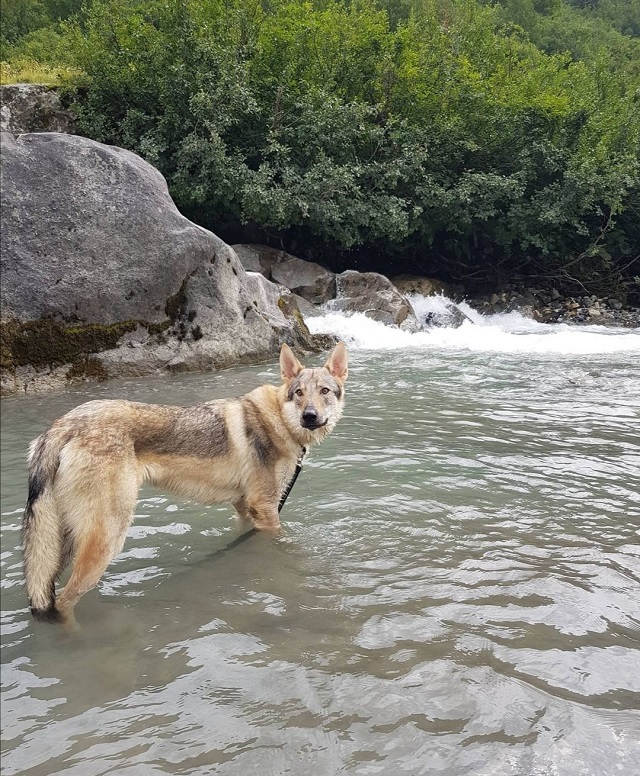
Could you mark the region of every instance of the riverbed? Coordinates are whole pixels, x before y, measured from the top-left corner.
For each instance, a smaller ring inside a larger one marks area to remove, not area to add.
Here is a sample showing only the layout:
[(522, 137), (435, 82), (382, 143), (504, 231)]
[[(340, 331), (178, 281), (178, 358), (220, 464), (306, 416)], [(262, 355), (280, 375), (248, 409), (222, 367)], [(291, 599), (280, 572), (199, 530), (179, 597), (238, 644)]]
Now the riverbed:
[(28, 442), (61, 414), (89, 398), (117, 398), (181, 405), (243, 393), (262, 382), (278, 382), (276, 362), (201, 375), (168, 376), (86, 385), (55, 394), (10, 397), (2, 401), (2, 686), (3, 772), (4, 776), (154, 776), (162, 774), (424, 776), (566, 776), (639, 773), (640, 764), (640, 331), (536, 325), (514, 314), (470, 321), (459, 328), (409, 334), (366, 319), (329, 314), (309, 321), (312, 330), (333, 332), (348, 341), (351, 357), (345, 415), (331, 437), (312, 452), (282, 513), (283, 532), (277, 537), (253, 535), (241, 543), (231, 507), (189, 504), (148, 488), (142, 491), (126, 546), (97, 587), (79, 602), (76, 631), (32, 622), (26, 608), (18, 536), (26, 489), (25, 455)]

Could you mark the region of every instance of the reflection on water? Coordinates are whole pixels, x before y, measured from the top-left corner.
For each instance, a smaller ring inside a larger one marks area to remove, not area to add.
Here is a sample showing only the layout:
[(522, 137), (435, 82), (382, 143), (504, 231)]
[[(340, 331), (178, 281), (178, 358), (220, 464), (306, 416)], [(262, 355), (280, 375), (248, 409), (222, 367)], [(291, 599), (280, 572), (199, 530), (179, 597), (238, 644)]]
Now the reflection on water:
[(5, 775), (190, 774), (377, 774), (572, 775), (637, 773), (640, 760), (639, 432), (640, 360), (634, 352), (579, 356), (413, 349), (353, 352), (347, 412), (331, 438), (313, 453), (283, 512), (284, 533), (275, 539), (257, 534), (227, 552), (222, 551), (238, 534), (229, 508), (186, 504), (153, 490), (143, 491), (127, 544), (100, 584), (78, 604), (79, 632), (33, 623), (28, 619), (17, 547), (25, 487), (24, 456), (27, 442), (64, 411), (89, 398), (109, 397), (182, 404), (239, 393), (276, 376), (275, 364), (203, 375), (108, 383), (54, 395), (12, 398), (2, 402), (2, 491), (3, 771)]

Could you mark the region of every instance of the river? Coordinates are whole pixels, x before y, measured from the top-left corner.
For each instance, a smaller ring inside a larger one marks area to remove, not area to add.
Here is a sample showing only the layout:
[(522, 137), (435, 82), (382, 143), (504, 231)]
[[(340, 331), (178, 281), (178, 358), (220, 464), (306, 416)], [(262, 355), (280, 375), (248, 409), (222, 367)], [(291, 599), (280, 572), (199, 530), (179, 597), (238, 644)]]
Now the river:
[(77, 608), (78, 630), (32, 623), (27, 613), (18, 543), (26, 480), (24, 461), (27, 443), (63, 412), (88, 399), (120, 397), (159, 403), (186, 404), (244, 392), (264, 381), (278, 382), (276, 362), (207, 374), (154, 377), (80, 386), (61, 393), (12, 397), (2, 400), (2, 712), (3, 776), (157, 776), (161, 774), (411, 776), (575, 776), (640, 774), (640, 331), (538, 325), (515, 314), (475, 319), (461, 327), (408, 334), (358, 316), (327, 315), (309, 320), (314, 331), (330, 331), (346, 339), (352, 354), (345, 415), (329, 440), (314, 449), (281, 515), (284, 529), (278, 538), (255, 535), (226, 550), (239, 534), (230, 507), (193, 505), (144, 489), (125, 549)]

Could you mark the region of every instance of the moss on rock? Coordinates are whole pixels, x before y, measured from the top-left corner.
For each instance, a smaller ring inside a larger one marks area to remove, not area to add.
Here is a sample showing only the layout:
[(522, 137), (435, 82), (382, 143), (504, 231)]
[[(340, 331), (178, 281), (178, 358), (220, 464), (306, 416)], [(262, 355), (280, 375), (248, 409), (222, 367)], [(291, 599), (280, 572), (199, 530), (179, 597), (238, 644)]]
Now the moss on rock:
[(278, 300), (278, 307), (286, 318), (293, 319), (305, 337), (311, 338), (311, 335), (302, 315), (293, 297), (289, 295), (282, 295)]
[(14, 370), (15, 364), (12, 348), (12, 343), (17, 331), (18, 324), (12, 321), (2, 321), (0, 327), (0, 369), (5, 370)]
[(28, 322), (5, 321), (2, 326), (1, 367), (7, 369), (14, 369), (19, 366), (28, 365), (39, 367), (58, 365), (73, 362), (80, 357), (114, 348), (123, 335), (134, 330), (138, 326), (138, 321), (128, 321), (107, 325), (92, 324), (67, 326), (52, 319), (42, 319)]
[(102, 363), (95, 357), (89, 356), (76, 360), (66, 374), (66, 378), (71, 381), (75, 381), (85, 379), (91, 379), (100, 381), (108, 379), (109, 375)]

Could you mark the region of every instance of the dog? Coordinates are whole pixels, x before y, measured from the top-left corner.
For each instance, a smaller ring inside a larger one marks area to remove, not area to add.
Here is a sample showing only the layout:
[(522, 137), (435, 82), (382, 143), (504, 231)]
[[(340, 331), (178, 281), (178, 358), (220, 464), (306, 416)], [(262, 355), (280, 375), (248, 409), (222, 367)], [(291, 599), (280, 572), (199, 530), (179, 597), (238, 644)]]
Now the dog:
[[(230, 502), (243, 521), (251, 521), (256, 529), (274, 532), (279, 529), (279, 503), (306, 448), (323, 440), (331, 432), (343, 413), (344, 386), (348, 373), (348, 355), (344, 343), (339, 342), (322, 368), (305, 368), (286, 344), (280, 349), (281, 386), (266, 384), (240, 397), (212, 401), (189, 407), (155, 405), (119, 400), (90, 401), (71, 410), (31, 443), (29, 454), (29, 486), (22, 533), (25, 580), (30, 609), (35, 619), (52, 622), (71, 620), (78, 600), (98, 583), (112, 559), (122, 551), (142, 483), (150, 483), (177, 495), (204, 503)], [(62, 592), (56, 597), (56, 580), (75, 555), (71, 576)]]

